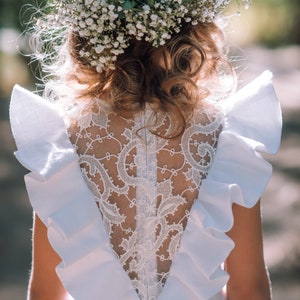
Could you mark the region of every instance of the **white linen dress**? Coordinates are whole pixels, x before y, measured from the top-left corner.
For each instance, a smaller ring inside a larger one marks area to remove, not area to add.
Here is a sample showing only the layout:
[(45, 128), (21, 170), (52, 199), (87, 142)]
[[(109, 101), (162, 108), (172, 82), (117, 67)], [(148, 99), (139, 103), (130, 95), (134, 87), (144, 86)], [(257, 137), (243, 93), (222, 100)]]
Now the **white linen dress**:
[[(183, 135), (173, 140), (164, 139), (151, 133), (151, 128), (146, 126), (153, 121), (153, 113), (149, 107), (129, 121), (113, 113), (102, 100), (97, 99), (64, 112), (57, 104), (51, 103), (18, 86), (13, 89), (10, 111), (11, 125), (18, 149), (15, 153), (16, 158), (31, 172), (24, 177), (30, 200), (34, 210), (48, 228), (48, 238), (53, 248), (63, 260), (55, 270), (66, 289), (75, 300), (201, 300), (224, 299), (221, 292), (229, 277), (222, 266), (235, 244), (225, 233), (233, 226), (232, 203), (250, 208), (254, 206), (263, 192), (272, 172), (272, 166), (263, 159), (259, 152), (276, 153), (280, 144), (281, 130), (281, 110), (271, 82), (272, 74), (267, 71), (225, 101), (217, 103), (207, 101), (196, 110)], [(174, 126), (166, 116), (161, 113), (157, 115), (156, 131), (163, 135), (169, 132)]]

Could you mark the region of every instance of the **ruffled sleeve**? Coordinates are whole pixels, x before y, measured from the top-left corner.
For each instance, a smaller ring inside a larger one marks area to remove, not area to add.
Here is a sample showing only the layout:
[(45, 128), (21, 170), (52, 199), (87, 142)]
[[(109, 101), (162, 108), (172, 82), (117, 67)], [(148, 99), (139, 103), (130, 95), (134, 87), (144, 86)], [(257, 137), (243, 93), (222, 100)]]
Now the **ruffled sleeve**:
[(192, 208), (187, 226), (182, 238), (180, 247), (177, 257), (173, 262), (168, 280), (162, 294), (162, 299), (222, 299), (220, 292), (228, 279), (227, 273), (221, 268), (221, 264), (225, 261), (234, 246), (233, 242), (225, 233), (230, 230), (233, 225), (232, 203), (236, 203), (249, 208), (255, 205), (264, 190), (272, 172), (272, 166), (266, 162), (259, 152), (276, 153), (280, 145), (282, 123), (280, 106), (271, 81), (273, 75), (266, 70), (262, 75), (242, 89), (232, 97), (221, 104), (224, 111), (224, 125), (219, 137), (218, 145), (215, 157), (208, 175), (201, 185), (199, 192), (199, 197)]
[[(138, 300), (137, 295), (131, 284), (130, 280), (112, 250), (96, 203), (82, 176), (78, 161), (78, 157), (68, 137), (66, 127), (62, 115), (56, 105), (50, 103), (18, 86), (13, 89), (10, 110), (11, 127), (18, 149), (15, 153), (17, 159), (31, 172), (25, 176), (26, 186), (32, 206), (37, 214), (48, 228), (48, 238), (53, 248), (63, 260), (57, 267), (56, 271), (63, 284), (75, 300), (98, 300), (99, 296), (104, 299), (117, 299)], [(118, 283), (112, 286), (112, 282), (117, 279)]]
[(271, 154), (275, 154), (278, 150), (280, 143), (282, 122), (280, 106), (271, 81), (272, 75), (269, 71), (265, 71), (262, 75), (242, 89), (231, 98), (223, 103), (225, 118), (224, 128), (219, 138), (219, 143), (214, 163), (207, 178), (209, 180), (225, 183), (231, 186), (239, 187), (239, 195), (234, 196), (234, 202), (246, 207), (252, 207), (257, 201), (264, 190), (272, 172), (272, 166), (262, 158), (259, 152), (263, 152)]

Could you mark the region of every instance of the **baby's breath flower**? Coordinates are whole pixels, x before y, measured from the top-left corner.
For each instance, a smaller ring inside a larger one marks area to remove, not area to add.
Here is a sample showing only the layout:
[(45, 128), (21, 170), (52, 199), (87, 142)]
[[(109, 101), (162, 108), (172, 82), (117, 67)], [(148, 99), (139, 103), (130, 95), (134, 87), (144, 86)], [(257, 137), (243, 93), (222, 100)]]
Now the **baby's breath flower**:
[[(53, 11), (49, 14), (47, 20), (49, 30), (53, 24), (59, 25), (63, 28), (70, 28), (81, 37), (85, 38), (87, 42), (79, 52), (81, 57), (100, 73), (106, 69), (114, 69), (117, 58), (128, 47), (130, 39), (135, 38), (139, 40), (143, 39), (156, 47), (164, 45), (167, 40), (171, 38), (172, 34), (180, 32), (183, 21), (195, 25), (201, 22), (212, 22), (217, 14), (225, 8), (231, 0), (205, 0), (201, 1), (183, 0), (140, 1), (120, 0), (52, 0), (53, 4)], [(246, 9), (252, 0), (236, 0), (236, 1), (245, 3)], [(42, 28), (46, 23), (36, 25)]]

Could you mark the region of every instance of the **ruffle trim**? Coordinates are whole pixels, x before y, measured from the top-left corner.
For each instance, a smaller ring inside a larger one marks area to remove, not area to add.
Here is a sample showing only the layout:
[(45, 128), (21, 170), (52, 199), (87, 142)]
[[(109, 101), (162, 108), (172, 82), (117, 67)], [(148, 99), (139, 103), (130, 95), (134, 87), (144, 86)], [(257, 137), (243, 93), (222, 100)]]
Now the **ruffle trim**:
[[(166, 293), (172, 290), (173, 299), (212, 299), (222, 288), (226, 284), (228, 277), (227, 273), (221, 268), (221, 264), (225, 261), (234, 246), (233, 242), (226, 234), (233, 226), (232, 204), (235, 203), (248, 208), (253, 207), (261, 196), (272, 173), (272, 166), (266, 162), (258, 151), (275, 154), (278, 150), (280, 144), (282, 123), (280, 106), (272, 84), (272, 74), (268, 70), (255, 80), (242, 89), (229, 99), (220, 104), (224, 111), (224, 126), (219, 138), (217, 150), (213, 163), (206, 179), (202, 181), (199, 193), (199, 198), (194, 205), (185, 231), (183, 236), (177, 258), (173, 262), (170, 274), (163, 292), (161, 296)], [(170, 299), (166, 297), (161, 299)]]
[[(111, 248), (100, 214), (93, 195), (87, 186), (82, 176), (78, 161), (78, 157), (68, 137), (66, 128), (62, 116), (56, 106), (31, 93), (16, 85), (13, 91), (10, 109), (10, 115), (12, 130), (18, 149), (15, 154), (18, 160), (31, 172), (24, 177), (30, 201), (34, 209), (48, 229), (48, 240), (63, 261), (57, 266), (56, 271), (63, 284), (73, 298), (79, 300), (113, 299), (137, 300), (138, 296), (133, 288), (129, 279)], [(111, 282), (117, 282), (113, 287)]]
[[(18, 148), (16, 156), (21, 163), (32, 172), (25, 176), (26, 185), (33, 208), (48, 228), (48, 235), (50, 243), (63, 260), (57, 268), (57, 273), (69, 293), (77, 300), (87, 299), (92, 300), (101, 298), (116, 300), (122, 299), (134, 300), (139, 299), (127, 275), (112, 250), (98, 209), (93, 196), (83, 179), (78, 162), (78, 156), (69, 140), (62, 116), (56, 107), (16, 85), (13, 92), (10, 112), (12, 129)], [(228, 274), (220, 267), (234, 246), (233, 241), (225, 234), (233, 225), (232, 202), (247, 207), (252, 207), (260, 197), (271, 174), (272, 168), (257, 151), (275, 153), (279, 147), (281, 131), (281, 110), (271, 82), (271, 72), (266, 72), (221, 105), (224, 109), (225, 123), (219, 138), (218, 149), (208, 176), (202, 183), (199, 193), (199, 198), (192, 207), (188, 223), (182, 238), (180, 249), (173, 261), (168, 279), (164, 288), (158, 299), (163, 300), (171, 299), (178, 300), (210, 299), (219, 292), (228, 280)]]

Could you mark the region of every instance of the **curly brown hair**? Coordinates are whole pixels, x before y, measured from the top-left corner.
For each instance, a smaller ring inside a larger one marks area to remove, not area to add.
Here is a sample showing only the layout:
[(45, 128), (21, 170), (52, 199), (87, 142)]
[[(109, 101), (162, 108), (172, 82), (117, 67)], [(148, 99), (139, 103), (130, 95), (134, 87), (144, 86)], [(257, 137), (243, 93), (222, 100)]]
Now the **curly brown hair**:
[(228, 63), (223, 51), (223, 33), (215, 23), (199, 23), (198, 25), (184, 24), (181, 31), (175, 35), (162, 46), (156, 48), (144, 41), (133, 40), (125, 53), (118, 56), (115, 66), (115, 70), (108, 70), (99, 74), (93, 69), (88, 64), (78, 53), (87, 42), (75, 34), (71, 34), (68, 41), (73, 71), (69, 73), (66, 80), (85, 87), (77, 92), (80, 99), (88, 99), (96, 97), (109, 101), (113, 110), (120, 115), (126, 118), (130, 118), (143, 109), (146, 103), (155, 111), (161, 111), (169, 115), (170, 119), (176, 121), (177, 126), (174, 132), (165, 138), (177, 137), (182, 134), (186, 127), (187, 121), (191, 116), (196, 106), (211, 93), (207, 83), (217, 82), (219, 65)]

